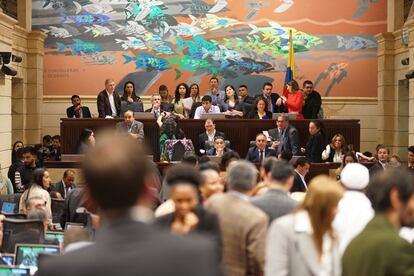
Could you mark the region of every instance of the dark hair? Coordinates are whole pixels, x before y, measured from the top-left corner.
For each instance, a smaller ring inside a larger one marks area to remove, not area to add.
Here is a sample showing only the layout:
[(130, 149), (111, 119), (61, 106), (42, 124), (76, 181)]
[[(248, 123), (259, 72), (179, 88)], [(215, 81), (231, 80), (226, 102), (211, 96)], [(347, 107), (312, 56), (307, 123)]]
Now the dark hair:
[(305, 85), (310, 84), (313, 86), (313, 82), (309, 80), (305, 80), (303, 83), (303, 87), (305, 87)]
[(68, 169), (64, 171), (63, 178), (66, 178), (67, 177), (69, 173), (75, 173), (75, 171), (71, 169)]
[[(220, 167), (217, 163), (212, 161), (207, 161), (209, 162), (205, 162), (199, 165), (199, 170), (200, 172), (206, 170), (214, 170), (218, 172), (216, 173), (220, 173)], [(223, 155), (224, 157), (224, 154)]]
[(190, 93), (191, 95), (191, 90), (193, 86), (196, 86), (197, 88), (197, 97), (199, 97), (200, 89), (199, 90), (199, 85), (196, 83), (192, 83), (189, 87)]
[(14, 151), (15, 148), (18, 143), (21, 143), (23, 146), (24, 144), (22, 141), (18, 140), (19, 141), (15, 141), (13, 145), (12, 150)]
[(43, 177), (45, 173), (47, 170), (44, 168), (36, 168), (33, 172), (33, 183), (37, 184), (38, 185), (43, 188)]
[(181, 160), (181, 162), (187, 164), (195, 166), (197, 164), (198, 160), (198, 156), (193, 153), (193, 152), (188, 151), (186, 152), (185, 152)]
[(126, 91), (126, 87), (128, 84), (132, 84), (133, 90), (131, 96), (131, 97), (133, 100), (134, 101), (138, 101), (140, 99), (136, 94), (135, 88), (135, 84), (131, 81), (127, 81), (124, 85), (123, 91), (122, 100), (127, 101), (128, 97), (128, 95)]
[(47, 141), (45, 142), (50, 142), (52, 139), (51, 135), (45, 135), (44, 137), (43, 135), (42, 142)]
[(391, 208), (390, 195), (392, 189), (397, 189), (399, 195), (399, 199), (404, 203), (405, 203), (410, 199), (414, 192), (414, 179), (413, 174), (401, 168), (392, 168), (380, 173), (374, 174), (367, 188), (367, 196), (371, 201), (373, 209), (377, 212), (383, 212), (387, 211)]
[[(139, 143), (127, 136), (115, 136), (109, 133), (101, 136), (96, 144), (85, 156), (83, 164), (83, 172), (85, 179), (86, 186), (88, 187), (91, 196), (97, 204), (103, 210), (119, 210), (125, 213), (129, 207), (135, 206), (137, 201), (146, 192), (145, 180), (152, 171), (149, 160), (145, 156), (144, 150)], [(114, 142), (116, 138), (117, 143)]]
[(323, 143), (326, 144), (326, 139), (325, 128), (323, 124), (320, 120), (312, 120), (308, 123), (313, 123), (319, 130), (319, 131), (321, 134), (323, 138)]
[(379, 150), (382, 149), (386, 149), (388, 154), (390, 153), (390, 152), (387, 146), (383, 144), (378, 144), (376, 147), (376, 152), (377, 154)]
[(291, 151), (288, 149), (284, 149), (280, 154), (281, 159), (287, 162), (288, 162), (292, 159), (293, 155)]
[(245, 85), (243, 84), (238, 87), (240, 88), (244, 88), (248, 89), (249, 88)]
[(305, 157), (299, 157), (296, 161), (294, 167), (297, 168), (299, 166), (303, 167), (304, 166), (306, 165), (304, 164), (308, 164), (310, 165), (311, 163), (309, 159)]
[(59, 140), (60, 143), (61, 141), (61, 136), (59, 135), (54, 135), (52, 138), (52, 140)]
[(235, 89), (232, 85), (226, 85), (224, 89), (225, 93), (224, 103), (225, 101), (226, 103), (229, 99), (227, 95), (226, 90), (229, 86), (230, 87), (233, 89), (234, 93), (234, 97), (236, 102), (238, 101), (239, 97), (236, 90)]
[(19, 148), (21, 149), (18, 149), (15, 153), (16, 160), (21, 160), (23, 157), (23, 148)]
[(254, 102), (254, 106), (253, 106), (255, 110), (257, 110), (257, 106), (259, 102), (259, 101), (263, 101), (265, 103), (265, 107), (264, 109), (266, 112), (267, 108), (267, 102), (264, 97), (260, 96), (256, 98)]
[(263, 90), (265, 87), (266, 86), (271, 86), (273, 89), (273, 84), (269, 82), (265, 82), (262, 87)]
[(266, 174), (270, 172), (272, 167), (274, 163), (278, 161), (276, 157), (270, 156), (272, 157), (266, 157), (264, 160), (263, 165), (262, 163), (262, 168), (263, 168)]
[(165, 183), (169, 186), (173, 186), (177, 184), (190, 184), (197, 188), (197, 190), (201, 182), (201, 178), (199, 173), (197, 169), (196, 170), (193, 166), (186, 164), (177, 164), (177, 165), (170, 167), (167, 171), (165, 177)]
[(162, 125), (160, 130), (161, 134), (165, 134), (164, 133), (171, 139), (172, 139), (174, 134), (176, 133), (177, 127), (177, 123), (172, 119), (168, 118)]
[(202, 155), (199, 159), (199, 167), (203, 166), (201, 165), (208, 162), (210, 162), (210, 158), (206, 155)]
[(256, 134), (255, 138), (256, 140), (258, 136), (264, 136), (266, 139), (266, 135), (261, 132), (257, 134)]
[(201, 100), (202, 102), (206, 102), (207, 101), (211, 103), (212, 101), (212, 100), (211, 96), (207, 95), (204, 95)]
[(167, 86), (162, 84), (161, 86), (160, 84), (158, 91), (168, 91), (168, 87)]
[(184, 98), (186, 98), (190, 96), (190, 91), (188, 85), (185, 83), (182, 83), (178, 84), (176, 88), (175, 93), (174, 103), (178, 103), (181, 97), (179, 91), (180, 86), (184, 86), (186, 90), (186, 92)]
[(22, 156), (23, 155), (27, 153), (29, 153), (35, 156), (36, 156), (36, 151), (34, 147), (30, 146), (27, 146), (23, 148), (21, 154), (22, 152)]
[(79, 98), (80, 100), (80, 96), (78, 95), (72, 95), (71, 98), (72, 103), (74, 99)]
[(87, 142), (89, 138), (93, 132), (91, 129), (87, 128), (86, 128), (82, 130), (79, 140), (79, 144), (82, 143), (87, 143)]
[(282, 183), (285, 183), (290, 177), (294, 176), (294, 171), (292, 166), (285, 161), (282, 161), (278, 160), (273, 163), (272, 162), (271, 171), (271, 176), (272, 180), (278, 181)]
[(286, 84), (291, 86), (293, 91), (295, 91), (299, 90), (299, 85), (296, 80), (291, 80)]
[(409, 152), (414, 153), (414, 145), (410, 146), (409, 145), (408, 150)]
[(231, 161), (240, 160), (240, 156), (237, 152), (233, 151), (228, 151), (230, 152), (225, 152), (222, 156), (221, 161), (221, 165), (225, 168), (227, 168), (228, 165)]
[(216, 82), (219, 82), (218, 78), (215, 76), (214, 76), (210, 78), (210, 81), (214, 79), (218, 81)]
[(342, 167), (345, 167), (345, 161), (346, 157), (352, 157), (352, 158), (354, 162), (358, 162), (358, 161), (355, 154), (352, 152), (348, 152), (344, 154), (342, 162)]

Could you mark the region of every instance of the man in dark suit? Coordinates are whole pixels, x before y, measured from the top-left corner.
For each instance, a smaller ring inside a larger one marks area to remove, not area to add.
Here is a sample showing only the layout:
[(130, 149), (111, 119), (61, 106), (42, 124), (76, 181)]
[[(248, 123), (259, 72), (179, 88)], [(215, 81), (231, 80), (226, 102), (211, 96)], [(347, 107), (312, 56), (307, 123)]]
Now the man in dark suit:
[(367, 195), (371, 202), (376, 215), (366, 226), (362, 232), (353, 239), (345, 250), (342, 260), (342, 276), (359, 275), (375, 275), (379, 276), (392, 275), (414, 275), (414, 246), (401, 238), (398, 233), (400, 227), (407, 227), (412, 228), (414, 225), (414, 176), (404, 169), (398, 168), (399, 169), (388, 170), (380, 174), (375, 175), (371, 180), (367, 190)]
[(270, 181), (268, 184), (269, 190), (265, 193), (261, 195), (253, 197), (251, 201), (253, 204), (262, 210), (268, 215), (269, 219), (269, 224), (275, 219), (284, 215), (290, 212), (299, 205), (298, 203), (289, 196), (288, 193), (293, 184), (294, 178), (294, 171), (291, 165), (284, 161), (274, 160), (272, 163), (270, 172), (267, 174), (270, 174)]
[(225, 140), (225, 136), (224, 133), (216, 130), (216, 126), (213, 119), (206, 119), (204, 127), (205, 125), (206, 132), (201, 133), (199, 136), (199, 149), (205, 151), (206, 149), (205, 145), (206, 141), (209, 141), (214, 142), (216, 136), (217, 137), (223, 137)]
[(377, 173), (380, 172), (384, 171), (387, 167), (388, 166), (389, 150), (385, 145), (381, 144), (378, 144), (376, 148), (376, 157), (378, 161), (377, 163), (372, 166), (369, 170), (370, 176), (372, 176)]
[(298, 158), (295, 164), (294, 181), (293, 185), (290, 190), (291, 193), (296, 192), (306, 192), (308, 188), (305, 179), (306, 174), (308, 173), (311, 165), (310, 160), (305, 157), (302, 157)]
[(72, 106), (66, 109), (67, 117), (69, 118), (91, 118), (91, 114), (89, 108), (85, 106), (82, 106), (80, 97), (77, 95), (73, 95), (71, 98)]
[(285, 113), (287, 112), (287, 108), (282, 104), (281, 105), (277, 105), (276, 103), (280, 96), (276, 93), (272, 93), (273, 85), (270, 83), (264, 83), (262, 93), (255, 96), (255, 98), (262, 97), (266, 100), (267, 104), (267, 111), (274, 113)]
[(307, 80), (303, 82), (304, 104), (302, 108), (302, 113), (305, 119), (318, 119), (318, 114), (320, 110), (322, 102), (320, 94), (317, 91), (313, 90), (313, 85), (312, 81), (308, 80)]
[(298, 133), (297, 129), (293, 126), (289, 124), (289, 120), (288, 116), (277, 116), (277, 128), (271, 129), (268, 132), (269, 135), (274, 141), (271, 147), (276, 150), (278, 155), (285, 150), (289, 150), (295, 156), (300, 155), (300, 146)]
[(255, 100), (256, 99), (248, 94), (248, 90), (247, 86), (243, 84), (244, 85), (240, 85), (238, 90), (239, 92), (240, 101), (244, 102), (243, 103), (252, 105), (254, 102)]
[(245, 159), (251, 162), (261, 164), (264, 160), (266, 157), (271, 156), (275, 157), (277, 156), (276, 151), (269, 147), (267, 147), (267, 139), (265, 135), (261, 133), (260, 133), (256, 135), (256, 146), (249, 148), (248, 152)]
[(45, 260), (39, 263), (38, 276), (57, 275), (64, 276), (75, 275), (79, 276), (94, 275), (140, 275), (163, 276), (167, 275), (188, 276), (196, 275), (207, 276), (221, 275), (215, 245), (210, 241), (197, 236), (189, 237), (172, 236), (169, 232), (163, 231), (147, 223), (151, 220), (150, 199), (150, 192), (149, 188), (153, 172), (140, 144), (126, 136), (108, 134), (100, 137), (94, 148), (90, 150), (84, 158), (83, 171), (87, 188), (92, 199), (96, 204), (103, 218), (95, 244), (69, 253), (65, 255)]
[(53, 190), (60, 193), (62, 197), (62, 198), (66, 198), (67, 194), (73, 189), (76, 188), (76, 184), (74, 184), (75, 178), (75, 171), (68, 169), (70, 170), (65, 170), (63, 176), (62, 180), (58, 182), (53, 185)]
[(171, 112), (173, 111), (169, 106), (165, 104), (161, 104), (161, 96), (158, 94), (153, 94), (151, 98), (152, 107), (148, 109), (145, 110), (145, 112), (149, 112), (154, 114), (154, 118), (156, 119), (160, 116), (162, 112)]
[(111, 118), (120, 117), (121, 103), (121, 99), (118, 93), (114, 92), (115, 87), (115, 83), (113, 79), (105, 79), (105, 89), (98, 94), (97, 101), (97, 106), (99, 117), (100, 118), (113, 117)]
[(128, 110), (124, 114), (124, 121), (122, 122), (117, 123), (116, 128), (118, 133), (126, 133), (128, 134), (139, 141), (142, 141), (144, 138), (144, 127), (143, 123), (135, 120), (133, 112)]

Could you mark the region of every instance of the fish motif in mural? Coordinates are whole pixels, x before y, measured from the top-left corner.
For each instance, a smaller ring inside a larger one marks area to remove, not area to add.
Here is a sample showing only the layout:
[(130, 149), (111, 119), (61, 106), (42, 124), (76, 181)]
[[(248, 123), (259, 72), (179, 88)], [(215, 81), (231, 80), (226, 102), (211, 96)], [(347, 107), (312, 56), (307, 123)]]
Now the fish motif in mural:
[(93, 54), (95, 53), (104, 51), (103, 47), (101, 45), (91, 42), (86, 42), (80, 39), (73, 39), (74, 43), (65, 45), (65, 44), (58, 42), (56, 43), (58, 48), (59, 53), (60, 52), (64, 52), (66, 49), (70, 49), (72, 53), (72, 55), (89, 54)]
[(378, 45), (374, 41), (357, 36), (355, 36), (347, 40), (344, 37), (337, 35), (338, 43), (338, 48), (344, 48), (348, 50), (353, 50), (372, 49), (376, 49)]
[(266, 2), (260, 2), (256, 0), (246, 0), (245, 5), (250, 11), (250, 12), (245, 18), (246, 20), (250, 20), (254, 18), (260, 10), (260, 9), (268, 6), (270, 4)]
[(197, 18), (191, 15), (188, 16), (192, 19), (192, 21), (191, 25), (198, 27), (204, 30), (207, 30), (212, 31), (226, 28), (237, 25), (242, 24), (241, 22), (235, 19), (229, 18), (219, 17), (215, 15), (211, 14), (206, 14), (206, 17), (202, 18)]
[(98, 25), (94, 25), (90, 27), (86, 26), (84, 26), (85, 30), (85, 33), (91, 33), (93, 37), (106, 36), (114, 35), (114, 33), (107, 27)]
[(211, 66), (211, 64), (207, 61), (203, 59), (197, 59), (184, 55), (184, 57), (171, 57), (171, 64), (177, 64), (180, 69), (190, 71), (195, 71), (199, 69), (204, 68)]
[(78, 14), (83, 10), (93, 14), (107, 14), (115, 11), (113, 9), (112, 6), (108, 3), (96, 3), (83, 5), (83, 6), (79, 3), (75, 1), (73, 1), (74, 4), (76, 8), (76, 14)]
[(135, 35), (142, 34), (148, 32), (145, 28), (145, 27), (141, 25), (137, 22), (133, 21), (127, 21), (126, 25), (125, 26), (117, 24), (116, 24), (118, 28), (117, 31), (117, 32), (121, 32), (125, 34), (126, 35), (130, 35), (137, 34)]
[(283, 3), (277, 7), (273, 12), (276, 13), (282, 13), (289, 9), (289, 8), (293, 6), (294, 2), (293, 0), (279, 0)]
[(168, 33), (170, 31), (176, 32), (174, 33), (179, 36), (183, 36), (188, 37), (198, 35), (205, 34), (205, 31), (195, 26), (193, 26), (187, 23), (180, 22), (178, 25), (173, 26), (169, 26), (169, 25), (165, 23), (166, 29), (165, 27), (165, 32)]
[(269, 63), (265, 62), (258, 62), (252, 59), (244, 57), (243, 57), (239, 60), (235, 61), (233, 65), (240, 70), (246, 75), (251, 75), (249, 74), (255, 73), (260, 74), (258, 73), (273, 71), (274, 67)]
[(190, 14), (194, 16), (202, 16), (208, 13), (216, 13), (222, 11), (228, 11), (225, 8), (227, 4), (227, 0), (215, 0), (215, 4), (213, 5), (208, 4), (205, 2), (201, 0), (193, 0), (189, 2), (180, 2), (178, 3), (182, 6), (181, 13)]
[(62, 12), (60, 13), (62, 17), (61, 24), (62, 24), (70, 20), (76, 24), (77, 26), (86, 25), (94, 25), (92, 24), (103, 25), (108, 24), (111, 19), (109, 16), (101, 14), (93, 14), (86, 11), (81, 11), (80, 14), (74, 15), (69, 15), (69, 16)]
[(348, 73), (345, 69), (348, 65), (347, 63), (331, 63), (328, 67), (327, 69), (320, 73), (314, 83), (315, 88), (322, 80), (325, 80), (329, 78), (329, 84), (324, 94), (325, 97), (329, 96), (330, 93), (332, 89), (335, 85), (340, 83), (343, 79), (347, 77)]
[(138, 37), (142, 39), (147, 47), (147, 48), (152, 50), (156, 52), (157, 55), (161, 55), (163, 54), (167, 55), (175, 53), (174, 52), (168, 44), (158, 35), (154, 34), (150, 32), (148, 32), (143, 35), (139, 35)]
[(109, 55), (101, 53), (94, 53), (96, 54), (85, 55), (81, 55), (81, 62), (87, 64), (101, 65), (116, 64), (117, 60), (116, 59), (113, 55)]
[(227, 6), (228, 2), (225, 0), (215, 0), (215, 4), (214, 5), (208, 12), (209, 13), (217, 13), (221, 11)]
[(141, 39), (134, 37), (127, 37), (127, 40), (115, 39), (115, 42), (118, 44), (122, 43), (121, 46), (124, 50), (133, 49), (145, 49), (147, 48), (143, 41)]
[(163, 2), (155, 0), (134, 0), (136, 1), (131, 1), (125, 8), (125, 10), (126, 20), (130, 20), (141, 21), (151, 14), (151, 12), (153, 17), (155, 13), (159, 12), (158, 7), (159, 6), (164, 4)]
[(141, 56), (137, 56), (131, 57), (125, 54), (121, 54), (125, 59), (124, 65), (125, 64), (129, 64), (127, 63), (134, 62), (135, 64), (137, 69), (140, 68), (144, 69), (147, 71), (163, 71), (171, 69), (168, 65), (168, 61), (167, 60), (162, 58), (158, 58), (148, 53), (143, 52), (138, 54)]
[(218, 47), (219, 49), (215, 51), (209, 51), (203, 48), (203, 54), (202, 58), (204, 59), (208, 57), (211, 57), (212, 59), (217, 61), (222, 60), (236, 60), (241, 58), (241, 54), (238, 52), (234, 50), (230, 50), (226, 48), (226, 47), (222, 45), (218, 45)]
[(186, 47), (186, 51), (191, 57), (196, 58), (202, 58), (204, 54), (205, 51), (209, 52), (213, 52), (217, 50), (218, 50), (217, 44), (207, 40), (200, 36), (195, 36), (194, 35), (193, 40), (188, 40), (184, 41), (181, 37), (176, 37), (176, 40), (178, 44), (176, 50), (179, 51)]
[(62, 27), (49, 26), (48, 29), (42, 29), (42, 31), (49, 35), (50, 35), (57, 38), (65, 38), (72, 37), (68, 30)]

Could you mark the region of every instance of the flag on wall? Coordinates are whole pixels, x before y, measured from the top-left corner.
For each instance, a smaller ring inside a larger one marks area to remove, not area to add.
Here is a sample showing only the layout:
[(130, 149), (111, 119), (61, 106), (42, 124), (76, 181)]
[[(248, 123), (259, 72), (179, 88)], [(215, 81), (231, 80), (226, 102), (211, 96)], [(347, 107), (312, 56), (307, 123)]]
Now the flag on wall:
[(294, 51), (292, 35), (292, 30), (290, 30), (289, 33), (289, 50), (288, 63), (286, 71), (285, 80), (284, 84), (286, 87), (286, 85), (290, 80), (294, 80), (295, 78), (295, 72), (294, 55)]

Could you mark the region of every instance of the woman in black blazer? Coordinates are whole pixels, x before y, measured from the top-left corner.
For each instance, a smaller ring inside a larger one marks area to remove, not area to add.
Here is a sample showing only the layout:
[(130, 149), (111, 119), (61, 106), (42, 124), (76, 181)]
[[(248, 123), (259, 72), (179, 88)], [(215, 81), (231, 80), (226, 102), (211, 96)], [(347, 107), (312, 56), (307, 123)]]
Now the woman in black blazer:
[(257, 97), (253, 105), (254, 107), (254, 109), (249, 112), (246, 117), (248, 119), (272, 119), (272, 113), (268, 111), (267, 110), (267, 105), (266, 101), (263, 97), (259, 96), (260, 97)]
[(321, 122), (316, 120), (312, 120), (309, 124), (309, 132), (310, 136), (308, 140), (306, 145), (306, 149), (301, 148), (301, 150), (312, 163), (323, 163), (322, 156), (322, 152), (324, 151), (326, 143), (326, 137), (324, 132), (322, 123)]

